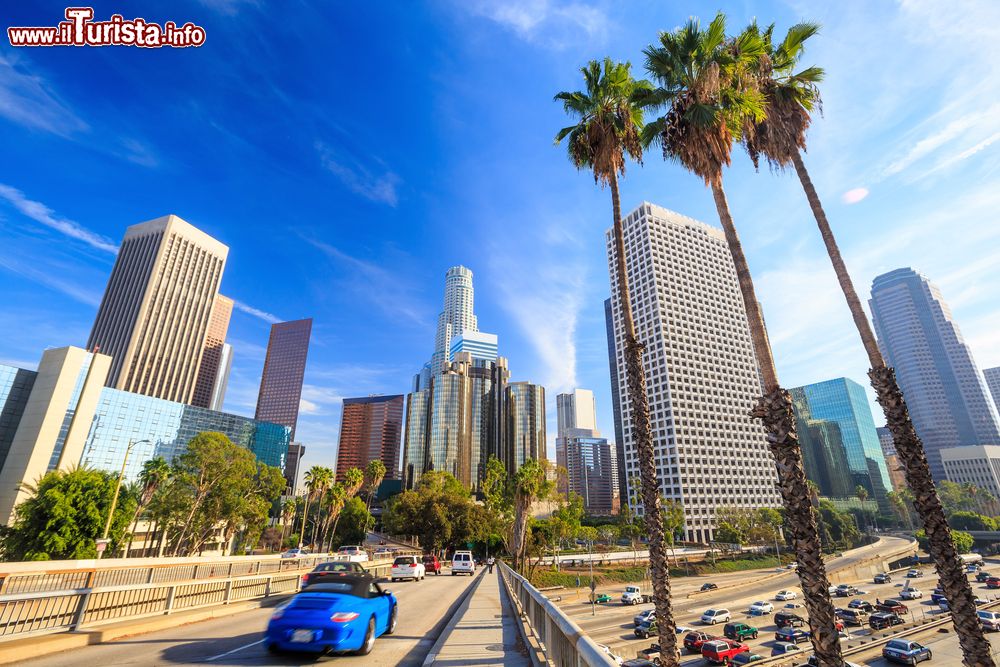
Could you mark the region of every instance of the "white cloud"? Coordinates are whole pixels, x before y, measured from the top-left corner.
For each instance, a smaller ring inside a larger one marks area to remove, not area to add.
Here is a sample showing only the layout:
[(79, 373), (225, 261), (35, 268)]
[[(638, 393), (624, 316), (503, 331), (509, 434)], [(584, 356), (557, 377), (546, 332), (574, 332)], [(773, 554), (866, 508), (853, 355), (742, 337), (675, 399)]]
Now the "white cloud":
[(116, 253), (119, 248), (111, 240), (84, 227), (76, 222), (56, 216), (55, 212), (44, 204), (40, 202), (28, 199), (22, 192), (10, 186), (0, 183), (0, 196), (8, 202), (24, 215), (44, 225), (70, 237), (84, 242), (94, 248), (107, 252)]
[(397, 206), (398, 200), (397, 187), (401, 180), (395, 173), (386, 170), (381, 173), (372, 173), (373, 169), (365, 165), (359, 160), (338, 153), (322, 142), (317, 142), (316, 146), (323, 167), (332, 173), (351, 191), (369, 200), (386, 204), (392, 207)]
[(869, 190), (863, 186), (846, 191), (841, 198), (843, 202), (849, 205), (858, 203), (865, 199), (869, 195)]
[(612, 21), (603, 8), (582, 2), (560, 2), (553, 0), (482, 0), (469, 4), (462, 3), (462, 7), (477, 15), (483, 16), (512, 31), (525, 41), (542, 44), (552, 48), (562, 48), (573, 42), (582, 41), (603, 40)]
[(65, 138), (88, 129), (88, 125), (61, 101), (43, 78), (23, 72), (17, 67), (18, 61), (14, 56), (6, 56), (0, 51), (0, 115), (14, 122), (29, 128), (46, 131)]
[(279, 317), (270, 313), (253, 307), (240, 301), (233, 299), (235, 309), (262, 320), (267, 323), (272, 324), (278, 323), (282, 321)]
[(37, 268), (30, 263), (19, 261), (13, 256), (5, 256), (0, 253), (0, 267), (10, 272), (59, 292), (79, 302), (96, 308), (100, 303), (101, 293), (88, 289), (87, 285), (61, 278), (59, 273)]
[(316, 414), (320, 410), (317, 404), (311, 401), (301, 398), (300, 401), (299, 411), (300, 415)]

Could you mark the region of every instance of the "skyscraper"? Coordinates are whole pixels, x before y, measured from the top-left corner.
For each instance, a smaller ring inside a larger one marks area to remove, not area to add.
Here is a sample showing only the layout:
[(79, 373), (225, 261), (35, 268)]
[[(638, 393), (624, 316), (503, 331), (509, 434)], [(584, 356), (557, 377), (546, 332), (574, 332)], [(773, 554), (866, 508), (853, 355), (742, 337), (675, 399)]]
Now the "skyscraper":
[(557, 406), (557, 413), (558, 437), (563, 437), (572, 429), (582, 429), (592, 431), (596, 436), (596, 406), (593, 391), (585, 389), (576, 389), (571, 393), (558, 394), (556, 398)]
[(994, 404), (998, 411), (1000, 411), (1000, 367), (987, 368), (983, 370), (983, 375)]
[(624, 440), (621, 407), (619, 394), (618, 371), (613, 312), (611, 299), (609, 298), (604, 301), (606, 332), (608, 351), (615, 439), (615, 455), (617, 466), (617, 473), (619, 492), (619, 498), (623, 500), (628, 498), (628, 492), (626, 474)]
[(209, 323), (228, 254), (228, 247), (173, 214), (129, 227), (121, 245), (86, 347), (113, 357), (106, 385), (127, 391), (189, 404), (194, 392)]
[(443, 311), (439, 314), (435, 338), (435, 347), (430, 363), (431, 376), (442, 372), (442, 364), (448, 360), (452, 339), (466, 331), (478, 332), (477, 318), (474, 314), (473, 272), (464, 266), (456, 266), (448, 269), (446, 273), (446, 282)]
[[(255, 415), (256, 419), (286, 426), (291, 429), (290, 440), (294, 441), (312, 324), (312, 318), (272, 324), (260, 386)], [(286, 469), (286, 481), (289, 488), (295, 488), (297, 481)]]
[(899, 458), (895, 448), (893, 438), (891, 433), (887, 427), (877, 427), (876, 431), (878, 435), (879, 441), (885, 460), (886, 466), (892, 486), (892, 490), (896, 491), (900, 491), (908, 488), (906, 481), (902, 463)]
[(558, 434), (556, 441), (556, 464), (566, 470), (566, 476), (559, 490), (562, 494), (577, 493), (583, 498), (585, 510), (590, 514), (597, 515), (615, 514), (620, 510), (619, 469), (614, 449), (598, 432), (596, 426), (596, 408), (593, 392), (585, 389), (576, 389), (571, 393), (557, 394)]
[(397, 479), (399, 475), (400, 454), (404, 400), (402, 395), (344, 398), (336, 468), (336, 479), (343, 482), (346, 471), (354, 467), (364, 470), (371, 460), (381, 460), (386, 468), (386, 479)]
[(230, 344), (224, 343), (221, 348), (221, 352), (215, 379), (213, 383), (212, 395), (208, 408), (215, 411), (222, 411), (228, 386), (228, 382), (232, 367), (233, 349)]
[(544, 387), (527, 382), (509, 383), (506, 389), (504, 403), (507, 424), (505, 438), (505, 455), (502, 459), (507, 464), (508, 475), (512, 476), (528, 459), (540, 460), (546, 458), (546, 423)]
[(490, 361), (473, 358), (471, 352), (458, 352), (454, 361), (445, 364), (445, 372), (431, 378), (427, 387), (408, 395), (404, 436), (404, 486), (411, 489), (425, 472), (432, 470), (447, 471), (474, 490), (478, 490), (486, 463), (492, 455), (507, 464), (504, 435), (506, 429), (504, 393), (509, 377), (506, 358), (500, 357)]
[(474, 360), (495, 361), (498, 356), (498, 336), (494, 334), (466, 330), (451, 339), (447, 361), (453, 361), (460, 352), (469, 352)]
[[(228, 382), (228, 370), (224, 375), (220, 375), (220, 371), (223, 367), (223, 357), (225, 342), (233, 306), (233, 299), (220, 295), (216, 295), (204, 343), (203, 353), (191, 404), (200, 407), (219, 409), (213, 405), (213, 398), (216, 393), (217, 382)], [(231, 358), (226, 362), (231, 365)], [(221, 392), (224, 397), (225, 388)]]
[(273, 324), (271, 330), (259, 392), (255, 415), (256, 419), (288, 426), (294, 439), (312, 324), (312, 318)]
[(879, 345), (888, 365), (894, 367), (915, 428), (924, 445), (933, 478), (938, 482), (946, 479), (940, 453), (943, 448), (973, 445), (1000, 445), (1000, 419), (971, 353), (939, 290), (924, 276), (910, 268), (901, 268), (876, 277), (873, 282), (870, 304)]
[[(824, 495), (837, 498), (853, 498), (857, 486), (863, 486), (871, 498), (890, 511), (885, 494), (893, 489), (864, 387), (845, 377), (834, 379), (790, 389), (800, 423), (800, 433), (806, 429), (810, 434), (809, 442), (803, 445), (803, 456), (807, 469), (814, 467), (823, 459), (829, 473), (816, 480)], [(824, 480), (841, 476), (850, 479), (846, 489), (832, 482), (824, 489)]]
[[(646, 346), (643, 355), (656, 466), (662, 495), (684, 506), (687, 540), (711, 541), (715, 527), (715, 510), (721, 506), (748, 507), (779, 506), (775, 466), (762, 428), (747, 416), (760, 393), (760, 382), (735, 269), (722, 230), (645, 202), (624, 218), (625, 256), (638, 339)], [(618, 392), (622, 415), (626, 480), (638, 475), (637, 454), (632, 432), (631, 410), (626, 387), (622, 315), (615, 288), (612, 293)], [(617, 260), (611, 230), (606, 233), (611, 286), (617, 285)], [(632, 509), (641, 513), (641, 502)]]
[(617, 465), (612, 449), (606, 439), (589, 435), (587, 429), (570, 429), (575, 432), (556, 438), (556, 464), (566, 469), (567, 473), (563, 487), (559, 489), (563, 494), (576, 493), (582, 497), (585, 511), (591, 515), (606, 515), (617, 514), (620, 508), (620, 497), (618, 492)]

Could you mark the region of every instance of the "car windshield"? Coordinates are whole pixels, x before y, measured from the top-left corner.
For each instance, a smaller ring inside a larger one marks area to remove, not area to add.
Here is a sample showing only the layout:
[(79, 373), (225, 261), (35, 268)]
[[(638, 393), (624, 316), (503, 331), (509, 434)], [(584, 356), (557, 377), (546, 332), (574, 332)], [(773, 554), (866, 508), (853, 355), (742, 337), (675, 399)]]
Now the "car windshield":
[(435, 558), (435, 556), (430, 555), (426, 555), (424, 556), (423, 557), (423, 562), (434, 562)]
[(414, 558), (407, 556), (397, 557), (394, 561), (394, 565), (412, 565)]
[(324, 563), (317, 566), (314, 571), (317, 572), (361, 572), (362, 570), (357, 564), (340, 562), (331, 562), (329, 563)]
[(887, 643), (887, 647), (889, 648), (901, 650), (909, 650), (909, 646), (906, 641), (896, 640), (892, 640)]

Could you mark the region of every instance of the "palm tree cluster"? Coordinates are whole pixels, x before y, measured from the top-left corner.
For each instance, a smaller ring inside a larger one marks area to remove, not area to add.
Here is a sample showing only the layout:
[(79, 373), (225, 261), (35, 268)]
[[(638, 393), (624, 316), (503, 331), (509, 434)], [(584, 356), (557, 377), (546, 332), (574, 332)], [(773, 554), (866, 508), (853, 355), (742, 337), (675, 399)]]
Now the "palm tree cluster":
[(307, 490), (302, 506), (301, 517), (297, 517), (299, 506), (296, 500), (288, 499), (282, 505), (281, 512), (285, 525), (282, 532), (289, 527), (293, 529), (297, 519), (299, 520), (299, 546), (312, 545), (319, 551), (328, 549), (332, 543), (342, 511), (349, 500), (357, 495), (364, 483), (364, 474), (359, 468), (352, 468), (346, 471), (343, 482), (336, 482), (334, 470), (323, 466), (313, 466), (304, 474), (304, 483)]
[[(651, 437), (642, 357), (643, 343), (637, 339), (631, 309), (620, 206), (619, 177), (625, 173), (626, 156), (641, 164), (644, 149), (658, 145), (665, 157), (703, 179), (711, 191), (735, 268), (764, 391), (752, 413), (765, 427), (794, 548), (817, 661), (823, 667), (842, 667), (843, 662), (820, 544), (813, 493), (804, 473), (790, 394), (781, 386), (750, 271), (725, 193), (723, 175), (731, 163), (733, 145), (742, 144), (756, 166), (762, 156), (775, 171), (793, 165), (802, 185), (871, 364), (870, 377), (898, 450), (953, 618), (967, 665), (981, 667), (995, 665), (975, 612), (972, 592), (961, 566), (919, 441), (893, 371), (885, 364), (803, 160), (811, 114), (820, 108), (821, 67), (798, 68), (806, 41), (818, 33), (818, 25), (806, 22), (793, 26), (781, 41), (774, 40), (774, 25), (761, 29), (755, 22), (734, 36), (727, 35), (725, 16), (720, 12), (706, 28), (695, 18), (673, 31), (660, 33), (658, 41), (643, 50), (645, 68), (653, 82), (633, 79), (629, 63), (591, 61), (582, 70), (586, 90), (560, 93), (554, 97), (576, 121), (556, 134), (556, 144), (566, 139), (570, 159), (577, 168), (591, 170), (597, 184), (610, 187), (612, 199), (616, 298), (625, 335), (627, 402), (639, 466), (645, 526), (650, 539), (650, 565), (663, 665), (677, 665), (660, 496)], [(646, 113), (660, 116), (645, 123)]]

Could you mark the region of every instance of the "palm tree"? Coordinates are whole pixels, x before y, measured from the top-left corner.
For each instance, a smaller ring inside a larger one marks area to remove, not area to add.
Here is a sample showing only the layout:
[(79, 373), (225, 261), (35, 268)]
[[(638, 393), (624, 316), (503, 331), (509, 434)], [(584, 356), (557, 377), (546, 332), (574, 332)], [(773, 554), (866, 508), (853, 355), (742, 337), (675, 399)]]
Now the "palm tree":
[(282, 521), (281, 544), (283, 549), (287, 531), (290, 526), (290, 522), (294, 521), (297, 505), (296, 500), (292, 498), (287, 498), (280, 504), (280, 510)]
[(323, 480), (324, 474), (324, 468), (320, 466), (312, 466), (304, 475), (304, 484), (307, 490), (305, 498), (305, 504), (300, 532), (299, 547), (303, 547), (305, 533), (308, 520), (309, 505), (319, 487)]
[[(820, 103), (818, 84), (824, 75), (821, 68), (809, 67), (796, 72), (806, 41), (820, 30), (817, 24), (804, 23), (792, 26), (780, 44), (772, 41), (773, 25), (761, 33), (768, 57), (758, 60), (757, 84), (765, 99), (766, 117), (749, 124), (743, 141), (754, 162), (762, 154), (773, 168), (783, 169), (793, 165), (805, 192), (836, 275), (870, 362), (869, 377), (883, 411), (910, 488), (914, 493), (914, 506), (922, 521), (945, 596), (948, 601), (967, 664), (994, 665), (989, 644), (977, 619), (974, 596), (951, 538), (951, 532), (932, 480), (922, 444), (916, 433), (893, 369), (887, 366), (849, 274), (815, 188), (802, 158), (812, 113)], [(753, 24), (748, 31), (760, 34)]]
[[(347, 499), (347, 495), (344, 487), (342, 483), (334, 483), (327, 489), (324, 499), (324, 504), (327, 510), (327, 516), (324, 522), (321, 540), (321, 545), (328, 545), (327, 538), (329, 534), (332, 541), (332, 536), (335, 532), (339, 518)], [(331, 522), (334, 530), (330, 532)]]
[(350, 498), (356, 496), (364, 484), (364, 473), (358, 468), (350, 468), (345, 473), (343, 482), (347, 496)]
[(616, 260), (616, 287), (625, 336), (626, 381), (633, 436), (636, 448), (643, 491), (642, 495), (646, 532), (649, 538), (650, 567), (655, 608), (659, 619), (661, 654), (668, 664), (674, 664), (676, 641), (670, 604), (670, 584), (660, 503), (660, 488), (655, 464), (643, 361), (643, 346), (637, 338), (633, 318), (626, 265), (618, 176), (625, 174), (626, 155), (641, 163), (642, 151), (641, 135), (644, 109), (654, 103), (649, 82), (632, 78), (629, 63), (617, 63), (606, 57), (603, 62), (591, 61), (581, 70), (587, 88), (583, 91), (561, 92), (554, 97), (577, 122), (560, 130), (555, 139), (557, 144), (566, 138), (569, 158), (577, 168), (591, 170), (596, 183), (610, 188), (613, 213), (613, 232)]
[[(313, 467), (315, 472), (312, 480), (315, 488), (315, 496), (318, 500), (322, 500), (326, 491), (334, 481), (334, 471), (327, 467)], [(313, 524), (311, 543), (315, 545), (320, 522), (317, 511), (317, 517)], [(322, 506), (317, 506), (317, 510), (322, 509)]]
[(860, 484), (856, 486), (855, 495), (858, 499), (861, 504), (861, 508), (860, 515), (865, 516), (866, 524), (867, 522), (867, 518), (864, 506), (864, 504), (868, 497), (868, 493), (867, 489)]
[(734, 264), (747, 316), (751, 340), (764, 385), (764, 393), (752, 414), (763, 422), (777, 467), (779, 485), (799, 565), (798, 572), (809, 615), (812, 644), (821, 665), (839, 667), (843, 663), (820, 545), (819, 533), (803, 468), (790, 395), (780, 386), (761, 311), (743, 249), (733, 222), (723, 186), (722, 169), (730, 164), (732, 146), (749, 120), (760, 121), (764, 116), (763, 95), (754, 87), (752, 77), (758, 59), (764, 55), (764, 44), (759, 35), (749, 30), (728, 41), (725, 34), (725, 16), (720, 12), (704, 31), (696, 19), (675, 31), (660, 33), (660, 44), (644, 49), (646, 70), (659, 85), (654, 97), (670, 106), (666, 114), (648, 125), (643, 136), (647, 143), (660, 142), (665, 158), (675, 160), (704, 180), (711, 190)]
[[(132, 528), (129, 539), (124, 548), (123, 558), (127, 558), (141, 515), (149, 505), (160, 486), (171, 476), (172, 468), (161, 455), (145, 461), (138, 476), (139, 488), (136, 507), (131, 524)], [(147, 531), (147, 537), (145, 541), (146, 547), (149, 547), (151, 532)]]
[(528, 459), (516, 472), (513, 479), (513, 488), (515, 517), (511, 529), (510, 543), (515, 569), (523, 570), (525, 554), (527, 547), (528, 520), (531, 506), (535, 501), (548, 497), (552, 491), (553, 485), (547, 478), (545, 464), (534, 459)]
[(368, 487), (367, 509), (370, 514), (372, 501), (387, 472), (386, 467), (382, 461), (378, 459), (372, 459), (366, 468), (365, 475)]

